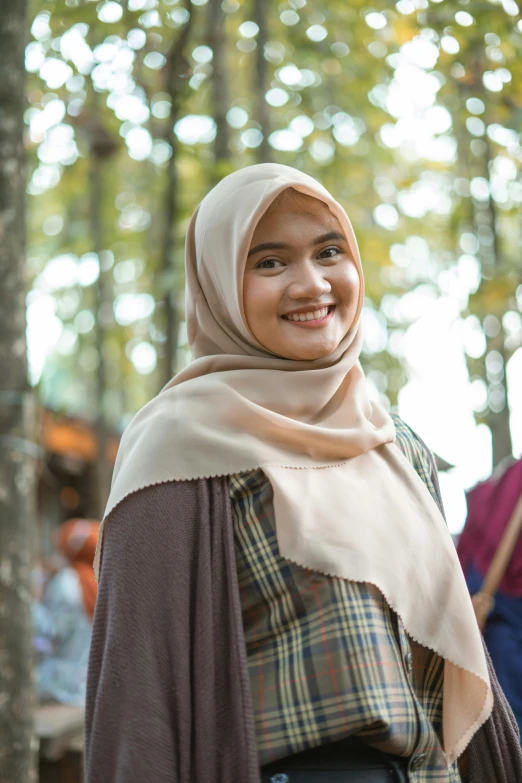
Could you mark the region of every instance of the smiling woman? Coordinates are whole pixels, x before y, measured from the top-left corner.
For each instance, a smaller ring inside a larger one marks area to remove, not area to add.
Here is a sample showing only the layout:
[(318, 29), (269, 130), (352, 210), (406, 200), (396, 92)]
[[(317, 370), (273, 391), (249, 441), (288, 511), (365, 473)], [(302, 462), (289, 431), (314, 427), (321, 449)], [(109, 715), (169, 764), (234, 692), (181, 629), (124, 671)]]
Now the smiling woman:
[(248, 326), (253, 335), (268, 351), (282, 357), (295, 360), (311, 360), (323, 358), (334, 352), (355, 321), (360, 299), (361, 284), (358, 270), (352, 257), (348, 242), (337, 219), (323, 202), (292, 189), (284, 191), (275, 199), (257, 224), (253, 234), (246, 265), (243, 284), (243, 305)]
[(186, 315), (192, 362), (137, 414), (122, 437), (104, 523), (103, 546), (95, 561), (100, 574), (87, 699), (86, 770), (88, 783), (265, 783), (286, 780), (315, 783), (407, 783), (461, 783), (459, 764), (469, 764), (471, 783), (511, 783), (522, 778), (522, 757), (513, 719), (487, 661), (464, 579), (443, 517), (433, 456), (419, 438), (399, 419), (372, 402), (360, 363), (363, 272), (354, 232), (346, 212), (320, 184), (302, 172), (274, 163), (237, 170), (214, 187), (195, 211), (186, 235)]

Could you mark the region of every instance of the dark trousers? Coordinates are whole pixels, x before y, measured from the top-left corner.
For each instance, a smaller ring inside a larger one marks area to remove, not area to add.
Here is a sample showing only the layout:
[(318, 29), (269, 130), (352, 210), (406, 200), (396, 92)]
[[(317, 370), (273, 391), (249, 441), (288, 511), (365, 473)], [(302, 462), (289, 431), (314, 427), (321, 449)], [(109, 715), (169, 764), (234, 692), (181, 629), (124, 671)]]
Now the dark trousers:
[(288, 757), (265, 766), (261, 769), (262, 783), (407, 783), (407, 759), (385, 753), (372, 748), (356, 738), (348, 738), (339, 742), (329, 743)]

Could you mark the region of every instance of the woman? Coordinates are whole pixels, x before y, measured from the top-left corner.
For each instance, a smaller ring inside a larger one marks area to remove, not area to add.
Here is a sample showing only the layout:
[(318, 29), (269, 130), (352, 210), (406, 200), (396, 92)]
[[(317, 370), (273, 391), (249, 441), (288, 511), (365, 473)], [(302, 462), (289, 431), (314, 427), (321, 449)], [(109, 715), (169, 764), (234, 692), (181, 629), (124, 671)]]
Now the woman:
[[(207, 195), (192, 218), (186, 241), (187, 325), (193, 360), (131, 423), (122, 440), (104, 525), (99, 598), (93, 636), (87, 706), (86, 768), (88, 782), (220, 783), (373, 781), (460, 781), (457, 759), (467, 753), (471, 783), (509, 783), (522, 771), (519, 745), (512, 717), (488, 667), (463, 576), (434, 494), (438, 490), (431, 456), (415, 435), (369, 399), (360, 363), (363, 275), (355, 237), (345, 211), (318, 182), (296, 170), (266, 163), (230, 174)], [(502, 763), (505, 775), (483, 777)]]
[(33, 603), (33, 613), (35, 633), (35, 645), (39, 655), (37, 670), (38, 695), (41, 702), (53, 701), (65, 704), (83, 706), (85, 698), (88, 659), (97, 589), (92, 566), (98, 540), (99, 522), (85, 519), (70, 519), (58, 529), (57, 544), (66, 565), (58, 570), (47, 584), (41, 601)]

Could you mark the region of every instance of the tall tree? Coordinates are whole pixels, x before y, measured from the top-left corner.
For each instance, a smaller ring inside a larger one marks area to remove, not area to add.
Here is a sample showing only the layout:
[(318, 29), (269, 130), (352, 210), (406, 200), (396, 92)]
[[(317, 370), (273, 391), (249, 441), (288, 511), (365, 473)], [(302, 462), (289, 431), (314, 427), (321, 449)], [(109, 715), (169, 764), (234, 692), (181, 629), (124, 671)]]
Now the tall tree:
[[(450, 35), (450, 54), (441, 58), (441, 71), (448, 78), (441, 92), (441, 102), (451, 111), (458, 153), (454, 172), (460, 184), (460, 195), (452, 216), (453, 237), (457, 248), (465, 235), (475, 236), (475, 255), (480, 271), (480, 283), (469, 301), (469, 314), (480, 321), (484, 334), (484, 350), (480, 355), (467, 357), (470, 375), (482, 380), (487, 392), (487, 405), (476, 413), (478, 421), (485, 423), (491, 431), (494, 466), (512, 454), (509, 401), (507, 383), (507, 365), (514, 352), (520, 347), (522, 335), (510, 335), (506, 327), (505, 314), (517, 316), (516, 292), (520, 282), (519, 248), (516, 238), (520, 232), (520, 201), (509, 182), (520, 177), (520, 145), (513, 143), (520, 120), (520, 28), (516, 26), (512, 7), (492, 8), (485, 4), (472, 9), (473, 14), (456, 15), (460, 20), (460, 26), (447, 27), (448, 15), (442, 8), (433, 10), (428, 21), (436, 30)], [(448, 48), (448, 38), (441, 39)]]
[(166, 336), (164, 370), (162, 374), (161, 386), (167, 383), (176, 372), (178, 337), (181, 317), (179, 310), (179, 293), (176, 289), (176, 281), (175, 234), (179, 211), (178, 144), (174, 128), (181, 114), (186, 92), (187, 79), (190, 69), (186, 51), (190, 40), (194, 16), (194, 12), (190, 5), (189, 0), (185, 0), (184, 7), (188, 14), (187, 19), (178, 36), (174, 38), (168, 51), (165, 72), (165, 88), (170, 100), (170, 111), (164, 139), (170, 146), (171, 154), (167, 167), (165, 189), (162, 208), (162, 238), (161, 265), (162, 283), (164, 287), (163, 297), (164, 327)]
[(258, 150), (258, 156), (259, 162), (270, 162), (272, 157), (268, 139), (270, 128), (270, 122), (268, 106), (265, 99), (265, 94), (267, 87), (267, 62), (265, 58), (265, 44), (267, 43), (269, 2), (265, 0), (254, 0), (254, 20), (259, 29), (257, 40), (256, 58), (254, 74), (254, 97), (256, 121), (260, 124), (263, 137)]
[(221, 0), (209, 0), (207, 15), (207, 42), (213, 53), (212, 96), (212, 112), (216, 125), (216, 136), (214, 144), (215, 163), (212, 174), (214, 184), (228, 173), (229, 155), (229, 127), (227, 121), (227, 113), (230, 107), (229, 102), (229, 82), (226, 64), (226, 47), (225, 14), (222, 8)]
[(99, 259), (100, 268), (94, 291), (95, 343), (98, 363), (96, 370), (96, 420), (95, 424), (98, 444), (96, 485), (97, 495), (96, 502), (97, 514), (101, 519), (109, 495), (110, 487), (111, 467), (107, 457), (108, 427), (106, 412), (107, 373), (105, 356), (106, 330), (105, 322), (106, 318), (105, 308), (109, 303), (110, 290), (107, 285), (106, 276), (102, 263), (102, 252), (104, 245), (103, 208), (105, 164), (117, 150), (117, 146), (105, 129), (98, 116), (96, 96), (94, 96), (89, 134), (89, 146), (90, 160), (89, 177), (90, 193), (89, 216), (92, 249)]
[(0, 18), (0, 307), (2, 314), (2, 328), (0, 332), (0, 658), (0, 779), (5, 783), (17, 783), (34, 780), (31, 748), (32, 716), (30, 589), (31, 547), (34, 514), (31, 501), (33, 494), (33, 454), (30, 439), (30, 397), (27, 381), (25, 328), (24, 227), (25, 158), (23, 145), (24, 59), (26, 5), (23, 0), (5, 0)]

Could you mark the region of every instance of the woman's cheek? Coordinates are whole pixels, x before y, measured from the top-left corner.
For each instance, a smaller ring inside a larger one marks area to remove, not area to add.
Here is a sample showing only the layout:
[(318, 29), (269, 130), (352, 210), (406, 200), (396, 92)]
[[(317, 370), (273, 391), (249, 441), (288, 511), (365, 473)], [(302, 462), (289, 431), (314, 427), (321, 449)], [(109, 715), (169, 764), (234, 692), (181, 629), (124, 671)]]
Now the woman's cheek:
[(256, 290), (256, 298), (258, 303), (257, 310), (261, 318), (266, 318), (275, 316), (277, 317), (280, 298), (277, 286), (274, 285), (274, 281), (269, 278), (264, 278)]
[(341, 296), (345, 305), (350, 306), (353, 302), (358, 300), (360, 285), (359, 276), (356, 268), (352, 264), (347, 268), (343, 269), (342, 273), (338, 280), (337, 284), (339, 288), (338, 294)]
[(266, 307), (267, 296), (268, 292), (265, 279), (262, 277), (251, 276), (245, 284), (244, 291), (244, 308), (248, 319), (257, 319), (262, 315), (264, 306)]

